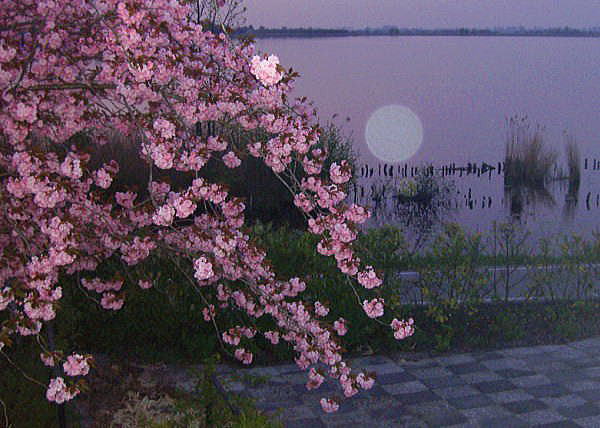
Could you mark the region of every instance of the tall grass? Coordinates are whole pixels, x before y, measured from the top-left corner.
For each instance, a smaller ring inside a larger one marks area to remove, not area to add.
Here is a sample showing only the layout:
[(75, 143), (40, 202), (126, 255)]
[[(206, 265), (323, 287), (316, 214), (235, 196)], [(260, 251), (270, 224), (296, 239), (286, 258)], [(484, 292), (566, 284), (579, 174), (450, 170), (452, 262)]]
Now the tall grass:
[(578, 187), (580, 182), (581, 176), (581, 166), (580, 155), (578, 145), (574, 137), (568, 134), (565, 134), (565, 145), (567, 162), (568, 170), (568, 177), (569, 183), (573, 183), (573, 185)]
[(514, 116), (508, 119), (508, 132), (506, 144), (504, 181), (506, 186), (525, 186), (535, 189), (544, 189), (546, 184), (552, 177), (552, 172), (557, 160), (557, 153), (549, 149), (545, 146), (542, 127), (538, 125), (533, 128), (526, 116)]
[(579, 198), (579, 191), (581, 179), (581, 166), (579, 149), (575, 138), (565, 133), (565, 138), (566, 142), (565, 146), (568, 172), (568, 186), (565, 198), (564, 215), (569, 218), (573, 218)]

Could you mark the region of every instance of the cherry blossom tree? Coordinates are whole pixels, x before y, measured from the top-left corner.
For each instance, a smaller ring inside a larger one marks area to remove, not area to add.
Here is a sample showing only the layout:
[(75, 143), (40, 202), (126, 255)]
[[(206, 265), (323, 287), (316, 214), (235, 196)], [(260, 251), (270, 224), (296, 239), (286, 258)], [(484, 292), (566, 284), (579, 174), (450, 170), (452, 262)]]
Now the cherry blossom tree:
[[(314, 147), (321, 133), (311, 108), (303, 101), (289, 98), (295, 74), (283, 68), (275, 55), (260, 55), (251, 42), (230, 40), (225, 34), (213, 34), (189, 17), (195, 12), (190, 2), (171, 0), (5, 0), (0, 3), (0, 210), (0, 339), (0, 349), (14, 345), (16, 336), (36, 336), (41, 348), (41, 361), (65, 374), (49, 380), (47, 399), (60, 404), (78, 395), (93, 358), (89, 355), (67, 354), (50, 347), (43, 335), (44, 325), (56, 317), (67, 277), (78, 279), (81, 286), (96, 295), (98, 303), (107, 310), (117, 311), (125, 304), (126, 287), (152, 288), (153, 277), (133, 273), (138, 265), (155, 253), (169, 257), (199, 292), (205, 320), (213, 324), (220, 339), (243, 364), (250, 364), (254, 356), (241, 345), (260, 334), (274, 344), (283, 339), (297, 352), (296, 364), (308, 371), (308, 388), (317, 388), (327, 375), (338, 379), (346, 398), (373, 386), (373, 375), (353, 372), (342, 359), (340, 337), (348, 331), (344, 319), (330, 320), (324, 304), (304, 302), (300, 297), (306, 286), (301, 278), (281, 278), (270, 267), (263, 249), (256, 247), (244, 226), (244, 202), (230, 195), (224, 185), (200, 177), (203, 168), (211, 158), (234, 170), (248, 157), (260, 158), (294, 194), (294, 204), (306, 215), (308, 230), (322, 237), (316, 249), (321, 254), (334, 257), (340, 270), (350, 278), (348, 292), (358, 295), (352, 288), (362, 286), (375, 292), (373, 299), (358, 302), (369, 316), (379, 322), (384, 313), (384, 301), (375, 294), (382, 282), (371, 267), (363, 266), (351, 248), (360, 226), (370, 215), (364, 207), (346, 204), (346, 184), (353, 174), (347, 161), (336, 162), (323, 174), (326, 151)], [(152, 165), (144, 191), (114, 191), (111, 187), (122, 166), (111, 160), (93, 168), (86, 140), (100, 147), (115, 133), (142, 140), (138, 161)], [(196, 124), (209, 122), (246, 131), (261, 129), (270, 137), (263, 141), (236, 141), (219, 132), (197, 135)], [(220, 311), (240, 311), (250, 320), (270, 315), (278, 328), (259, 332), (252, 325), (219, 326)], [(188, 175), (190, 184), (176, 189), (155, 175), (154, 170), (175, 171)], [(119, 260), (128, 276), (100, 277), (97, 268), (108, 259)], [(413, 333), (412, 321), (393, 320), (390, 327), (399, 340)], [(335, 411), (340, 406), (336, 398), (321, 399), (324, 411)], [(304, 167), (305, 176), (300, 180), (289, 167), (294, 162)], [(210, 7), (223, 6), (219, 0)]]

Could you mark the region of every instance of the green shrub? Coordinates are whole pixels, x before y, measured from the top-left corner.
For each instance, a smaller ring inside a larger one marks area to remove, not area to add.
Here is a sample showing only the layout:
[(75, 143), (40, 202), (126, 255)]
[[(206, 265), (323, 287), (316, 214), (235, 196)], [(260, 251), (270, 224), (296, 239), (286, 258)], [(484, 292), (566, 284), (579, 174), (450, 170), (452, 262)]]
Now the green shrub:
[(462, 308), (473, 314), (477, 312), (477, 307), (484, 295), (489, 293), (488, 288), (491, 282), (490, 274), (486, 270), (482, 270), (479, 259), (482, 252), (482, 237), (478, 234), (468, 236), (457, 224), (447, 224), (442, 232), (435, 238), (430, 251), (429, 258), (436, 260), (435, 264), (419, 268), (419, 286), (424, 302), (428, 305), (427, 314), (438, 324), (439, 328), (435, 335), (439, 351), (448, 349), (455, 332), (451, 325), (450, 319), (455, 312)]

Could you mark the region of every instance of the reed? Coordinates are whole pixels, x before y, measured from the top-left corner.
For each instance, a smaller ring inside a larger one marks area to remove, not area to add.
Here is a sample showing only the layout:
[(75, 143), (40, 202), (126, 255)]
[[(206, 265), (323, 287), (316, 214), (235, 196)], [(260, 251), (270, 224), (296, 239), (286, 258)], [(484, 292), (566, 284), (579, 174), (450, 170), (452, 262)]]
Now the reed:
[(557, 153), (546, 147), (543, 135), (543, 128), (538, 125), (533, 128), (527, 116), (514, 116), (507, 120), (508, 132), (506, 146), (504, 182), (506, 186), (524, 186), (535, 189), (543, 189), (552, 178), (552, 172), (557, 160)]
[(574, 137), (568, 134), (565, 134), (565, 146), (567, 163), (568, 171), (568, 177), (569, 185), (578, 188), (581, 178), (581, 160), (578, 145)]

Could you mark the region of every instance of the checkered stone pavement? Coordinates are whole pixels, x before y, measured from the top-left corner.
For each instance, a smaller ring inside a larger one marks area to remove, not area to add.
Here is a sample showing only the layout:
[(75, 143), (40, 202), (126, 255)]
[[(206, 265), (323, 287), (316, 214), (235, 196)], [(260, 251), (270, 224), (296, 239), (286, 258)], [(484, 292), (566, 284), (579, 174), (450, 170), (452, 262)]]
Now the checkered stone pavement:
[(236, 370), (234, 374), (224, 373), (217, 377), (225, 390), (252, 398), (256, 406), (282, 421), (286, 427), (347, 427), (367, 423), (375, 427), (517, 427), (521, 426), (574, 427), (600, 427), (600, 337), (562, 345), (523, 347), (496, 351), (423, 358), (407, 362), (405, 354), (392, 357), (374, 356), (352, 360), (352, 366), (378, 372), (377, 384), (371, 391), (363, 391), (353, 398), (343, 401), (338, 412), (326, 415), (320, 408), (319, 399), (324, 396), (343, 395), (333, 381), (329, 381), (316, 391), (305, 390), (306, 374), (292, 365)]

